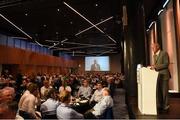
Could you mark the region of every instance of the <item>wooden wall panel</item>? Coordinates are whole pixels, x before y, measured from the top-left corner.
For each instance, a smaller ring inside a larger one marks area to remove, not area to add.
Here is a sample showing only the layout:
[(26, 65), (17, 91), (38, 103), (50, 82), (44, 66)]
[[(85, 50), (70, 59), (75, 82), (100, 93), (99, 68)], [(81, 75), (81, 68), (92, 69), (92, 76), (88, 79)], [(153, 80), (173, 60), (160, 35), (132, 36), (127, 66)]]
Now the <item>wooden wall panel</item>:
[(5, 46), (0, 45), (0, 64), (25, 64), (38, 65), (55, 66), (69, 67), (73, 67), (76, 66), (76, 62), (72, 60), (68, 59), (65, 59), (61, 57), (56, 57), (48, 55), (45, 55), (38, 53), (33, 52), (20, 49), (16, 48), (13, 48)]
[(43, 73), (52, 74), (65, 74), (68, 72), (68, 68), (71, 67), (76, 67), (77, 65), (76, 61), (74, 60), (69, 59), (65, 59), (62, 57), (56, 57), (48, 55), (46, 55), (29, 51), (20, 49), (18, 48), (13, 48), (5, 46), (0, 45), (0, 64), (7, 65), (12, 65), (12, 68), (14, 72), (14, 76), (17, 72), (21, 71), (21, 73), (29, 75), (40, 73), (43, 74)]

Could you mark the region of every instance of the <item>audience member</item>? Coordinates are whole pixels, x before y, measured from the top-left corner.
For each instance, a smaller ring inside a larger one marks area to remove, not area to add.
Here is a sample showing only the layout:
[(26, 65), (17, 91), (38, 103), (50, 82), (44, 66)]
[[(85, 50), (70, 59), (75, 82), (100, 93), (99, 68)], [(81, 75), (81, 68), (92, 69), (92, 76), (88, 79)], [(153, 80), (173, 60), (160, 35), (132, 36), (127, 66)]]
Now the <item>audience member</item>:
[(84, 117), (88, 119), (91, 119), (94, 118), (92, 119), (99, 118), (102, 116), (106, 109), (114, 107), (113, 106), (113, 100), (111, 96), (110, 95), (110, 90), (108, 88), (104, 88), (103, 91), (103, 99), (100, 99), (102, 100), (98, 102), (93, 108), (93, 109), (90, 110), (85, 113)]
[(107, 80), (107, 87), (109, 88), (111, 97), (115, 96), (114, 95), (115, 88), (114, 79), (113, 77), (108, 77)]
[(72, 90), (70, 86), (68, 86), (68, 82), (67, 84), (66, 80), (63, 80), (62, 82), (62, 86), (59, 87), (59, 93), (65, 90), (69, 91), (71, 93)]
[(57, 118), (60, 119), (83, 119), (83, 115), (77, 112), (69, 106), (69, 104), (71, 100), (71, 96), (70, 92), (69, 92), (65, 90), (61, 92), (59, 96), (59, 98), (61, 102), (62, 103), (58, 106), (57, 111)]
[(84, 79), (86, 80), (83, 80), (83, 84), (79, 89), (78, 93), (78, 97), (89, 99), (91, 95), (91, 91), (92, 91), (90, 86), (89, 85), (88, 80)]
[(6, 87), (0, 90), (0, 103), (8, 103), (12, 102), (15, 96), (15, 92), (14, 88), (10, 87)]
[[(47, 118), (51, 119), (55, 119), (56, 117), (56, 110), (60, 103), (58, 102), (56, 97), (56, 93), (55, 88), (54, 90), (53, 88), (49, 90), (47, 96), (48, 99), (43, 103), (41, 105), (40, 110), (42, 114), (42, 118), (45, 119), (49, 119)], [(49, 118), (50, 117), (52, 118)]]
[(37, 119), (38, 117), (35, 113), (35, 107), (37, 103), (36, 96), (38, 96), (38, 86), (36, 84), (32, 83), (28, 86), (27, 90), (28, 89), (22, 96), (20, 99), (19, 103), (18, 107), (19, 105), (19, 115), (23, 117), (25, 119)]
[(93, 106), (100, 101), (103, 97), (102, 92), (102, 87), (103, 89), (102, 84), (103, 83), (99, 82), (96, 84), (96, 89), (90, 100), (91, 107), (92, 106)]
[(43, 83), (43, 85), (40, 90), (41, 96), (42, 99), (46, 99), (45, 96), (45, 92), (48, 93), (48, 91), (52, 88), (49, 84), (49, 81), (48, 80), (44, 80)]

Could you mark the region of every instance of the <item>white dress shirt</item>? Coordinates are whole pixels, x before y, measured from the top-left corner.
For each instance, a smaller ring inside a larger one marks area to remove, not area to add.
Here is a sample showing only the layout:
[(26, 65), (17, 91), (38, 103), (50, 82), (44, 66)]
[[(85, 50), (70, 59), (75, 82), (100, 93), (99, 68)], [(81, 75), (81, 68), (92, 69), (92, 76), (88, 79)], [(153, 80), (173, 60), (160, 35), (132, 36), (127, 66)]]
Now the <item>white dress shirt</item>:
[(77, 112), (73, 109), (71, 108), (67, 105), (63, 103), (59, 105), (56, 112), (57, 112), (57, 118), (60, 119), (83, 119), (83, 115)]
[(102, 100), (99, 102), (93, 107), (94, 111), (91, 112), (96, 116), (100, 116), (104, 113), (107, 108), (109, 108), (113, 107), (113, 100), (111, 96), (104, 96)]
[(59, 93), (64, 90), (65, 90), (69, 92), (73, 91), (72, 90), (70, 86), (66, 86), (64, 89), (64, 86), (60, 86), (59, 89)]
[(56, 114), (56, 110), (60, 103), (57, 101), (51, 98), (47, 99), (44, 103), (41, 104), (40, 111), (44, 114), (48, 115), (52, 115)]
[(35, 96), (28, 91), (26, 91), (22, 96), (20, 99), (19, 103), (18, 107), (19, 105), (19, 110), (25, 111), (26, 112), (30, 114), (34, 117), (36, 117), (35, 112), (36, 98)]
[(91, 89), (88, 85), (88, 87), (81, 86), (79, 89), (78, 93), (80, 94), (78, 95), (86, 98), (89, 98), (91, 95)]
[(46, 91), (49, 91), (52, 87), (53, 86), (49, 86), (47, 89), (44, 85), (43, 88), (42, 86), (40, 90), (41, 94), (42, 99), (43, 98)]
[(95, 91), (90, 100), (91, 101), (99, 102), (103, 97), (102, 93), (102, 89), (98, 90), (99, 89), (95, 90)]

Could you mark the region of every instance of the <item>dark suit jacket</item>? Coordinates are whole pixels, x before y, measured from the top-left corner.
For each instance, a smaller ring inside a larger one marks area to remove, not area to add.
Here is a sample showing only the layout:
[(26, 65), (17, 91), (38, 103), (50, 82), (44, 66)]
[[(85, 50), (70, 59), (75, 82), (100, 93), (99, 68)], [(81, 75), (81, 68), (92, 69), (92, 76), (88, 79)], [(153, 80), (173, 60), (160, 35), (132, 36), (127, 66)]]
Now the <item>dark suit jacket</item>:
[(170, 75), (169, 68), (168, 70), (169, 62), (169, 58), (168, 53), (164, 51), (160, 51), (159, 55), (158, 55), (156, 60), (155, 58), (155, 54), (154, 56), (155, 66), (155, 70), (159, 72), (159, 79), (164, 80), (169, 80), (171, 76)]
[(91, 67), (91, 71), (100, 71), (100, 65), (98, 64), (94, 65), (96, 64), (92, 64)]

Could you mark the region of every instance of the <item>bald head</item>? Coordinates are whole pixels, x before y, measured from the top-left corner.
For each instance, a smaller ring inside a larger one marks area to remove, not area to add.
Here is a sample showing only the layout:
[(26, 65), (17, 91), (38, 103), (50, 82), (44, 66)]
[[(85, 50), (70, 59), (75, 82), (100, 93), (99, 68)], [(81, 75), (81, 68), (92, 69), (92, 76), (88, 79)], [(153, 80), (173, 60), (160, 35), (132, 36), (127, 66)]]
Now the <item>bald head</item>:
[(160, 47), (159, 43), (153, 43), (152, 45), (152, 49), (154, 53), (154, 54), (158, 52), (159, 49), (160, 51)]

